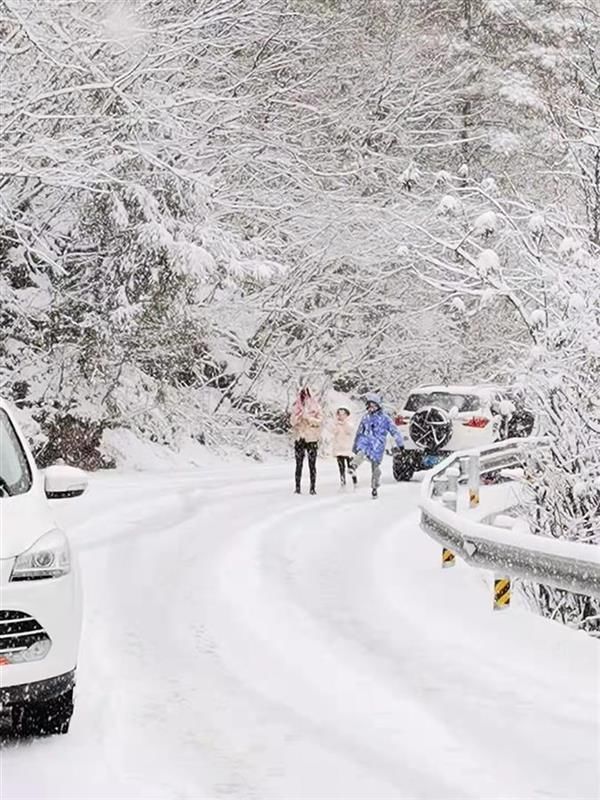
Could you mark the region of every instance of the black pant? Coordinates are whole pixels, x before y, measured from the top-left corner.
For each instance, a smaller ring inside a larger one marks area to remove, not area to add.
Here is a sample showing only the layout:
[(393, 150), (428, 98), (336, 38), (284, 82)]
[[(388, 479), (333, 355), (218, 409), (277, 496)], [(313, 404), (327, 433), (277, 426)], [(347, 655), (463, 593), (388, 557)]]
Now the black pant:
[(351, 458), (346, 456), (337, 456), (337, 462), (340, 475), (341, 484), (345, 484), (346, 480), (346, 469), (350, 467)]
[(305, 452), (308, 457), (308, 461), (310, 477), (310, 486), (311, 490), (316, 490), (316, 465), (318, 446), (318, 442), (307, 442), (303, 439), (299, 439), (295, 441), (295, 456), (296, 466), (295, 475), (296, 489), (299, 491), (301, 487), (301, 482)]

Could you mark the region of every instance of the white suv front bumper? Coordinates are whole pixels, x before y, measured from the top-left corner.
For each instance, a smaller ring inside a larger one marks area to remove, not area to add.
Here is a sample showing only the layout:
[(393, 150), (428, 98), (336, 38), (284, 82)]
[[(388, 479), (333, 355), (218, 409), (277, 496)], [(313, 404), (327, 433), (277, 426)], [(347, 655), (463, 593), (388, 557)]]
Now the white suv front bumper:
[[(60, 578), (10, 582), (10, 576), (14, 562), (13, 558), (0, 560), (0, 697), (3, 704), (21, 701), (17, 698), (36, 700), (45, 687), (39, 682), (48, 682), (50, 697), (60, 692), (56, 689), (70, 680), (71, 685), (61, 690), (71, 689), (73, 678), (64, 678), (74, 672), (77, 662), (81, 628), (82, 605), (79, 573), (75, 559), (71, 573)], [(42, 659), (20, 663), (7, 663), (14, 653), (22, 652), (24, 648), (37, 640), (50, 639), (50, 649)], [(26, 690), (27, 685), (31, 685), (31, 692)]]

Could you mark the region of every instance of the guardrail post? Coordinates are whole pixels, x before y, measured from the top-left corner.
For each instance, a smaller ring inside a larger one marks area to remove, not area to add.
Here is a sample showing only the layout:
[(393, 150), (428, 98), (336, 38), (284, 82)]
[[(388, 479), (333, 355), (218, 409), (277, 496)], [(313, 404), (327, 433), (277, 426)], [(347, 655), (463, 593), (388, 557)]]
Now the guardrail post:
[(458, 489), (458, 483), (460, 475), (460, 469), (457, 467), (451, 467), (446, 470), (447, 480), (448, 478), (447, 491), (457, 493)]
[(502, 610), (508, 608), (510, 604), (511, 592), (511, 583), (509, 578), (503, 577), (495, 577), (494, 582), (494, 604), (493, 606), (494, 610)]
[(441, 473), (433, 478), (432, 485), (432, 497), (441, 497), (447, 489), (448, 483), (445, 473)]
[(455, 491), (446, 491), (442, 496), (442, 502), (445, 507), (455, 512), (456, 512), (457, 508), (457, 495)]
[[(442, 502), (445, 507), (455, 512), (457, 508), (457, 495), (456, 491), (446, 491), (442, 496)], [(455, 554), (449, 548), (443, 547), (442, 550), (442, 567), (444, 568), (453, 567), (456, 562)]]
[(468, 480), (469, 502), (469, 507), (474, 508), (478, 507), (480, 500), (480, 458), (479, 454), (474, 454), (469, 456), (468, 461)]

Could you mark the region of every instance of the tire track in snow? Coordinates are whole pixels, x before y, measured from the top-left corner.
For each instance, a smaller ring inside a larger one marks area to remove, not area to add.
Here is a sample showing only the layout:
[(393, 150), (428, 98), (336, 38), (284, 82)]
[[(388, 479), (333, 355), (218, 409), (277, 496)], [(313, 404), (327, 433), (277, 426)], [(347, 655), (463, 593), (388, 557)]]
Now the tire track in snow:
[[(455, 736), (463, 752), (472, 755), (463, 775), (486, 796), (535, 796), (536, 784), (549, 786), (547, 774), (554, 733), (570, 730), (581, 739), (583, 753), (577, 770), (565, 759), (566, 775), (576, 776), (576, 797), (595, 797), (594, 742), (599, 737), (583, 693), (572, 688), (573, 670), (564, 670), (564, 690), (574, 698), (565, 708), (546, 702), (555, 696), (557, 686), (548, 685), (523, 664), (511, 665), (502, 656), (507, 645), (515, 651), (514, 620), (487, 613), (467, 614), (461, 637), (460, 602), (453, 607), (438, 602), (427, 607), (427, 594), (417, 586), (432, 579), (438, 587), (452, 578), (435, 567), (423, 569), (430, 550), (433, 565), (438, 551), (422, 538), (415, 519), (389, 525), (389, 509), (371, 510), (372, 530), (344, 532), (343, 520), (322, 518), (318, 531), (309, 527), (301, 542), (293, 529), (269, 542), (275, 572), (282, 574), (290, 600), (302, 606), (332, 637), (339, 636), (370, 660), (373, 673), (379, 673), (383, 681), (412, 692)], [(563, 786), (544, 790), (545, 796), (567, 797), (571, 784), (567, 778)], [(403, 558), (403, 551), (420, 543), (426, 545), (418, 557)], [(476, 587), (473, 600), (484, 610), (488, 599)], [(527, 624), (547, 626), (547, 622), (528, 616)], [(464, 571), (455, 575), (457, 581), (476, 577)], [(377, 513), (381, 511), (382, 529), (377, 531)], [(521, 655), (529, 655), (523, 636)], [(511, 718), (510, 733), (507, 737), (507, 714)], [(503, 771), (501, 784), (492, 777)], [(485, 641), (481, 646), (472, 626)], [(541, 659), (537, 658), (540, 673), (545, 668)], [(419, 608), (427, 609), (419, 621)], [(427, 627), (434, 619), (433, 632)], [(482, 616), (487, 628), (481, 629)], [(348, 509), (353, 518), (357, 511)]]
[[(306, 509), (293, 508), (246, 530), (243, 540), (236, 540), (219, 566), (218, 585), (223, 604), (229, 605), (229, 615), (219, 621), (218, 644), (226, 665), (255, 691), (288, 708), (291, 714), (319, 723), (324, 746), (343, 750), (378, 777), (383, 777), (397, 796), (449, 797), (458, 795), (460, 784), (460, 770), (451, 766), (443, 777), (434, 777), (439, 764), (434, 753), (412, 740), (411, 731), (420, 730), (424, 736), (439, 742), (460, 762), (460, 754), (448, 730), (439, 724), (436, 718), (407, 695), (400, 695), (379, 684), (369, 673), (368, 659), (361, 660), (340, 641), (326, 635), (304, 610), (290, 602), (277, 579), (261, 571), (260, 547), (265, 535), (271, 530), (274, 536), (291, 524), (305, 525)], [(311, 508), (311, 517), (333, 504), (340, 505), (337, 498)], [(227, 586), (236, 585), (236, 594), (227, 593)], [(230, 634), (225, 640), (223, 630)]]
[[(6, 772), (15, 796), (98, 797), (188, 798), (230, 796), (254, 797), (247, 776), (220, 731), (203, 729), (202, 714), (206, 701), (192, 643), (171, 638), (171, 630), (178, 630), (177, 593), (181, 588), (178, 562), (185, 563), (203, 528), (208, 534), (203, 540), (213, 540), (215, 521), (225, 527), (232, 511), (222, 496), (208, 490), (201, 479), (176, 481), (166, 493), (160, 476), (140, 476), (138, 482), (124, 492), (115, 491), (112, 479), (92, 484), (90, 495), (77, 508), (64, 506), (80, 550), (86, 598), (75, 717), (69, 738), (35, 742), (12, 753)], [(263, 516), (264, 502), (259, 493), (254, 513)], [(30, 775), (29, 765), (33, 752), (38, 768), (36, 775)], [(78, 774), (78, 765), (85, 765), (83, 774)], [(255, 494), (246, 486), (241, 493)]]
[[(147, 507), (142, 529), (118, 537), (119, 547), (108, 547), (103, 550), (106, 566), (104, 571), (121, 589), (100, 612), (117, 634), (110, 637), (124, 656), (108, 670), (118, 677), (116, 706), (129, 711), (110, 747), (110, 760), (115, 774), (126, 774), (142, 786), (146, 764), (152, 764), (154, 797), (169, 798), (175, 796), (185, 798), (231, 796), (256, 797), (245, 762), (233, 750), (221, 731), (206, 724), (204, 714), (207, 698), (199, 659), (188, 633), (197, 609), (184, 603), (186, 584), (181, 579), (181, 567), (195, 557), (199, 544), (208, 545), (209, 556), (223, 544), (219, 536), (219, 523), (224, 529), (232, 510), (215, 491), (187, 486), (177, 491), (178, 515), (155, 517)], [(144, 753), (127, 745), (131, 729), (144, 731)], [(254, 513), (262, 516), (264, 504), (259, 497)], [(139, 670), (142, 664), (146, 665), (147, 675), (141, 676)], [(119, 624), (124, 614), (128, 615), (128, 625)], [(245, 514), (250, 513), (250, 504), (246, 504)]]

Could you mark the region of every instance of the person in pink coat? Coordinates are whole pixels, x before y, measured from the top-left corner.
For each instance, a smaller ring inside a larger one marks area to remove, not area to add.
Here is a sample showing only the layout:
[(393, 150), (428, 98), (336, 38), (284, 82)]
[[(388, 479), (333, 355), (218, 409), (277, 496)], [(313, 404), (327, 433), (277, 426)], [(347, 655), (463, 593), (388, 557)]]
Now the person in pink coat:
[[(336, 457), (339, 470), (341, 487), (345, 487), (346, 483), (346, 471), (349, 467), (353, 454), (353, 445), (355, 433), (354, 425), (351, 419), (350, 411), (344, 407), (339, 407), (336, 412), (333, 433), (333, 455)], [(355, 480), (354, 474), (352, 479)]]
[(321, 436), (322, 416), (321, 407), (317, 399), (312, 397), (309, 387), (305, 387), (300, 392), (294, 404), (291, 415), (291, 425), (294, 437), (295, 460), (296, 464), (295, 475), (295, 492), (300, 495), (304, 459), (306, 454), (308, 459), (310, 482), (310, 494), (315, 496), (317, 472), (316, 464), (318, 451), (318, 444)]

